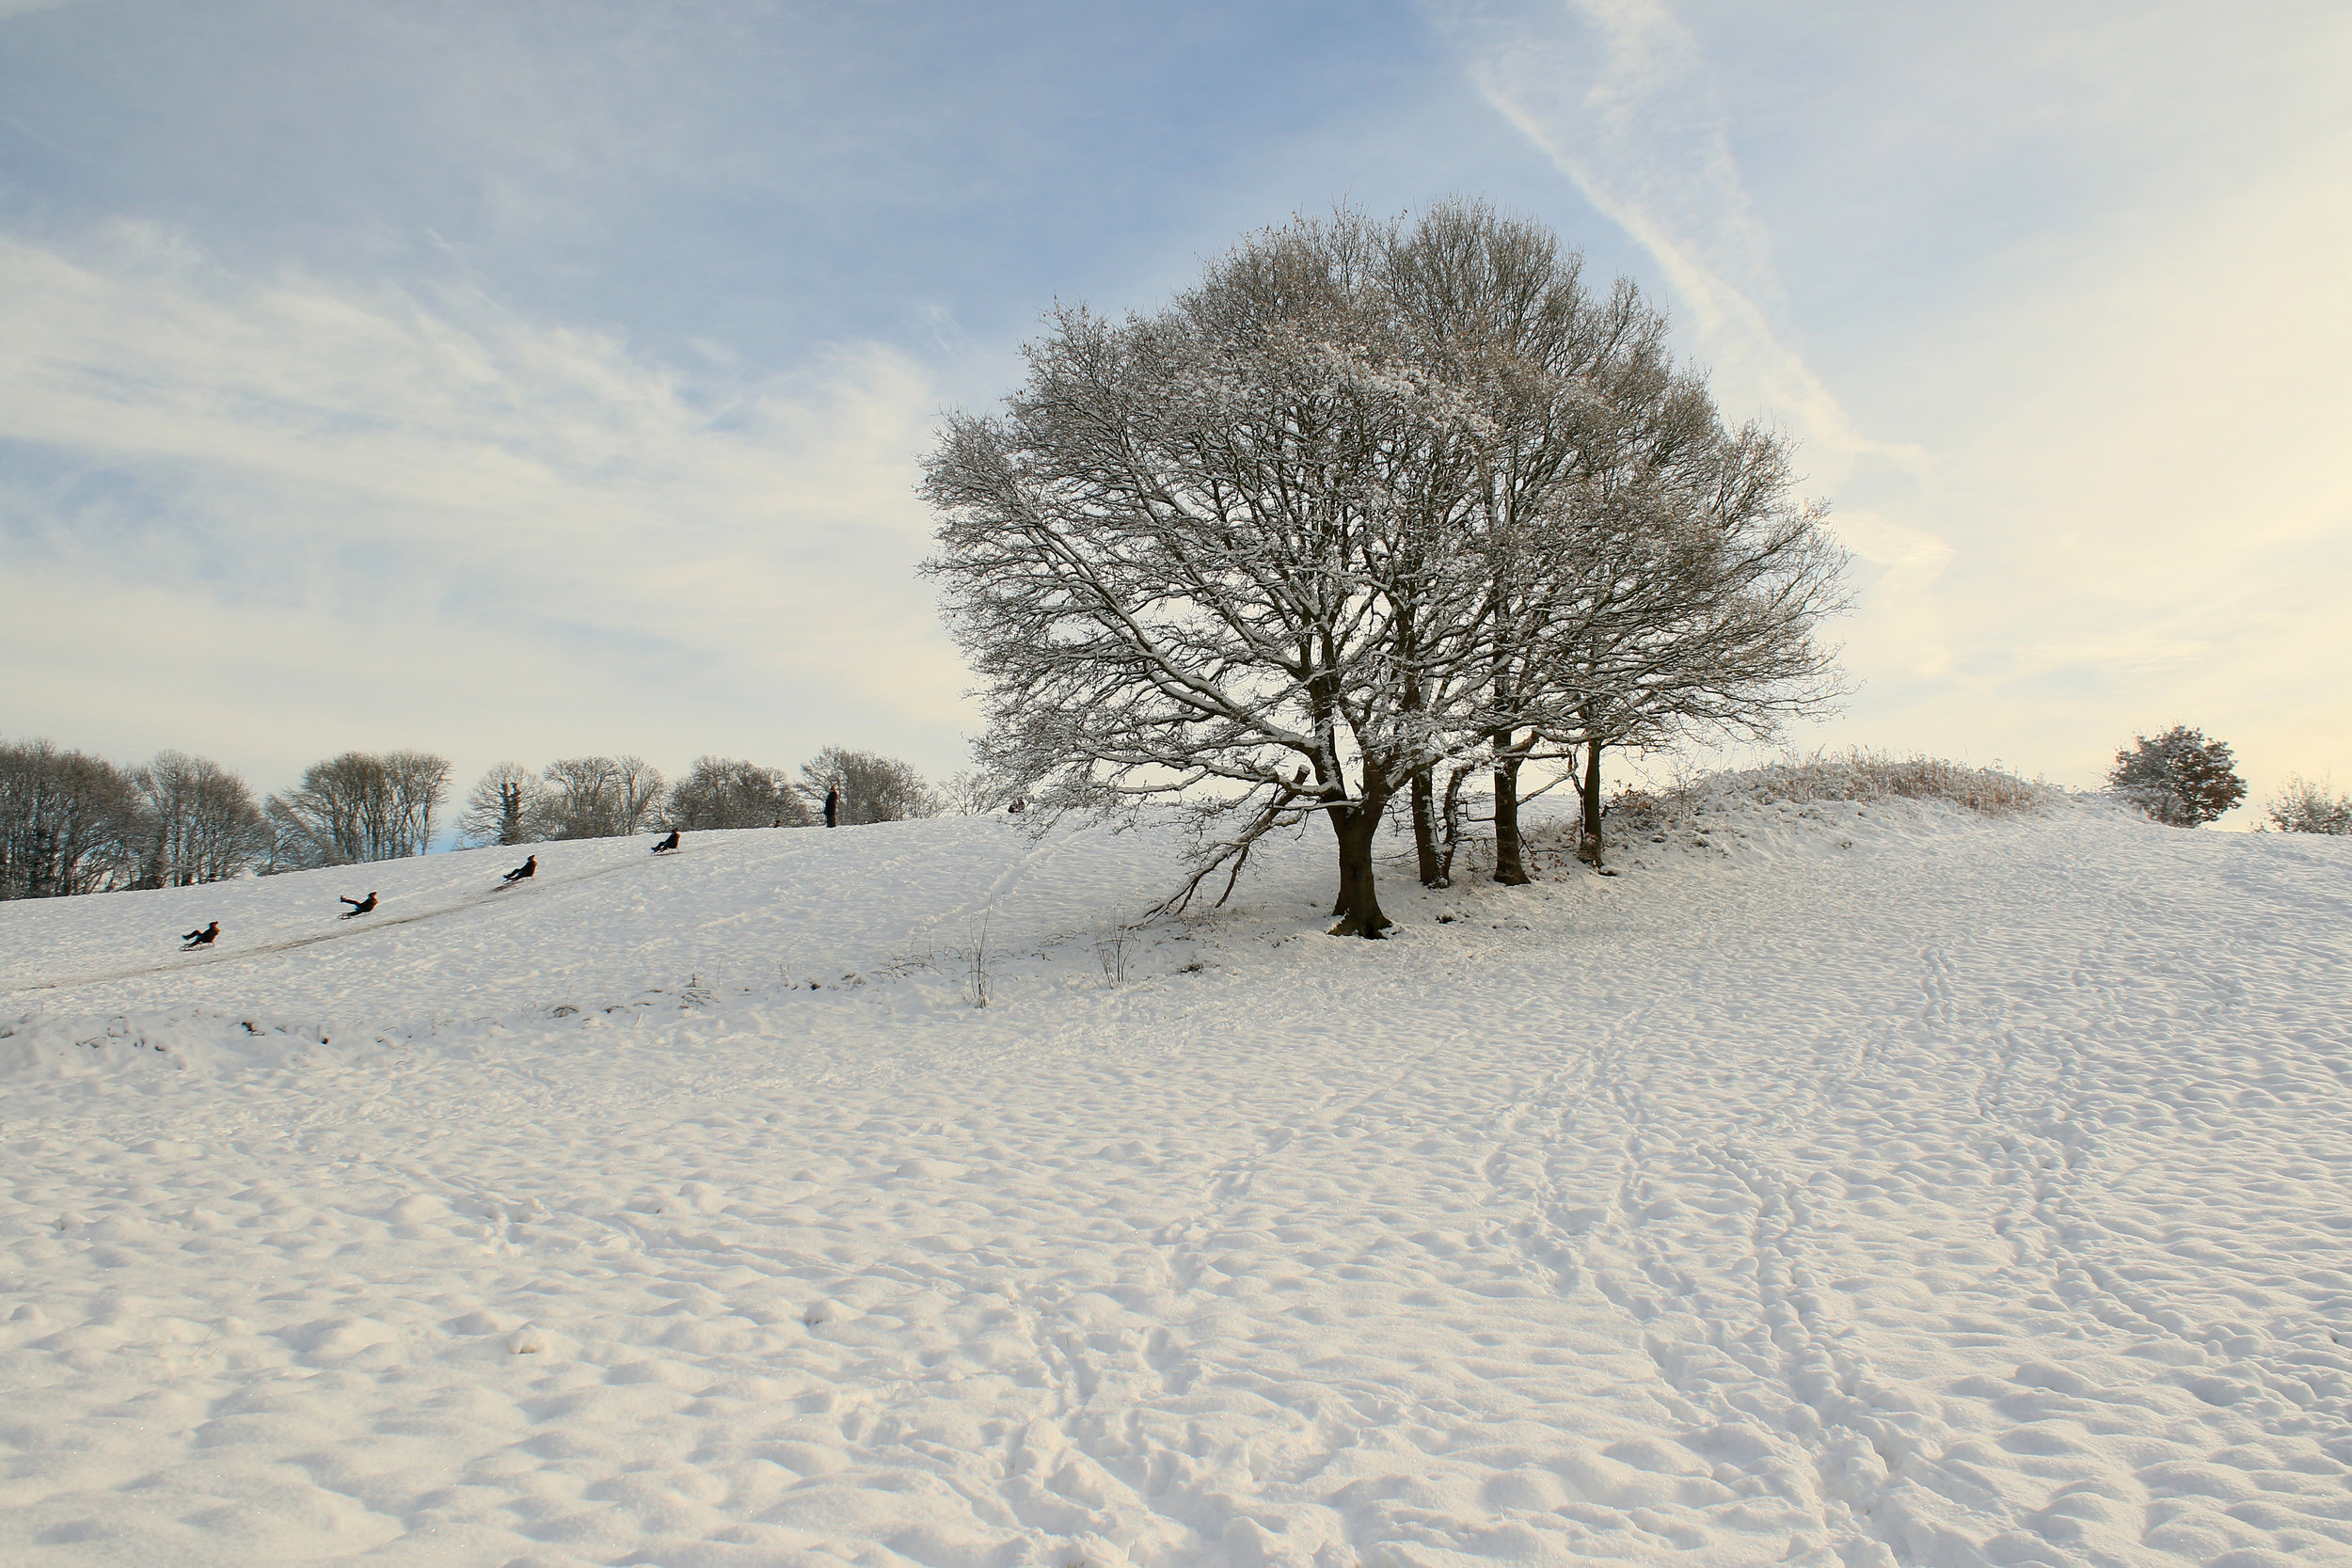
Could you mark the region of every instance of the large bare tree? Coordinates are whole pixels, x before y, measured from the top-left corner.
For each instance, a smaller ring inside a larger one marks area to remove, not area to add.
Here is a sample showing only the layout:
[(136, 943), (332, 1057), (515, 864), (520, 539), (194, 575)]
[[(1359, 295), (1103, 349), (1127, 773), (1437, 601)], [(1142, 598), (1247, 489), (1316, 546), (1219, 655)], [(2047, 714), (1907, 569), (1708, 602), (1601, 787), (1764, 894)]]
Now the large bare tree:
[(1118, 811), (1152, 797), (1182, 797), (1202, 832), (1192, 888), (1278, 824), (1320, 814), (1335, 833), (1340, 929), (1376, 939), (1391, 924), (1376, 899), (1372, 847), (1386, 804), (1429, 759), (1466, 680), (1481, 679), (1461, 575), (1444, 558), (1462, 535), (1442, 521), (1464, 501), (1477, 411), (1413, 356), (1379, 291), (1384, 229), (1345, 216), (1266, 232), (1239, 246), (1168, 310), (1113, 324), (1078, 308), (1057, 309), (1028, 354), (1029, 377), (1000, 418), (955, 417), (928, 464), (926, 493), (943, 518), (933, 572), (945, 580), (951, 625), (986, 685), (982, 761), (1048, 810)]
[(1833, 649), (1818, 641), (1820, 623), (1843, 608), (1845, 554), (1821, 528), (1822, 509), (1795, 498), (1786, 441), (1756, 425), (1726, 430), (1698, 378), (1675, 372), (1647, 397), (1627, 388), (1611, 402), (1621, 421), (1617, 450), (1532, 526), (1548, 568), (1534, 578), (1538, 614), (1528, 645), (1531, 735), (1581, 765), (1579, 784), (1586, 852), (1597, 863), (1602, 847), (1601, 756), (1611, 747), (1651, 747), (1691, 737), (1768, 738), (1790, 717), (1820, 711), (1842, 693)]
[(1413, 223), (1298, 222), (1247, 241), (1167, 310), (1113, 324), (1076, 307), (1056, 309), (1003, 416), (956, 416), (926, 467), (949, 620), (985, 686), (984, 767), (1050, 809), (1119, 810), (1149, 796), (1182, 797), (1202, 831), (1191, 890), (1275, 825), (1320, 813), (1336, 835), (1341, 929), (1375, 937), (1387, 924), (1373, 885), (1372, 840), (1390, 798), (1409, 791), (1422, 880), (1441, 879), (1435, 780), (1442, 769), (1449, 827), (1468, 768), (1492, 767), (1499, 880), (1526, 880), (1516, 819), (1521, 766), (1708, 726), (1756, 730), (1824, 693), (1828, 663), (1811, 630), (1836, 601), (1837, 557), (1811, 513), (1788, 500), (1785, 451), (1769, 435), (1724, 431), (1703, 382), (1671, 363), (1662, 317), (1628, 283), (1593, 294), (1577, 258), (1541, 228), (1453, 202)]
[(1459, 629), (1483, 654), (1485, 679), (1469, 713), (1439, 714), (1438, 754), (1413, 779), (1413, 818), (1422, 878), (1431, 881), (1438, 871), (1431, 806), (1435, 764), (1479, 758), (1491, 765), (1498, 881), (1527, 881), (1518, 820), (1518, 776), (1562, 695), (1544, 661), (1563, 614), (1605, 612), (1605, 603), (1565, 603), (1550, 585), (1572, 562), (1555, 521), (1591, 493), (1616, 449), (1627, 392), (1657, 381), (1666, 361), (1665, 319), (1628, 282), (1597, 296), (1584, 285), (1581, 258), (1539, 225), (1501, 216), (1481, 202), (1442, 203), (1416, 223), (1388, 230), (1377, 263), (1381, 291), (1423, 374), (1449, 387), (1471, 412), (1469, 491), (1465, 503), (1423, 525), (1464, 531), (1461, 547), (1440, 553), (1473, 579), (1455, 598), (1470, 597), (1470, 626)]

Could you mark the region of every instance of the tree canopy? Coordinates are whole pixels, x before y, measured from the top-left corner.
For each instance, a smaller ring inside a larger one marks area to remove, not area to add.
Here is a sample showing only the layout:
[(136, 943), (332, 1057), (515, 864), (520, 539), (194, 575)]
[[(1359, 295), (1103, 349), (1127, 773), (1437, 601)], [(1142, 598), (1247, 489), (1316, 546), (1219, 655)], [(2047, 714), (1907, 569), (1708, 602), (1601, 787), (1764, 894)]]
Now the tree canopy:
[(1420, 816), (1433, 768), (1483, 756), (1497, 763), (1499, 790), (1535, 745), (1641, 744), (1702, 725), (1759, 732), (1835, 690), (1814, 626), (1838, 605), (1841, 555), (1792, 495), (1785, 444), (1770, 431), (1724, 427), (1700, 380), (1667, 358), (1661, 319), (1629, 284), (1594, 295), (1575, 257), (1539, 228), (1462, 202), (1406, 225), (1342, 214), (1252, 235), (1164, 310), (1112, 322), (1076, 305), (1053, 310), (1001, 415), (954, 415), (925, 467), (948, 620), (983, 684), (982, 765), (1044, 809), (1117, 812), (1148, 798), (1180, 798), (1203, 830), (1192, 888), (1279, 824), (1320, 814), (1333, 827), (1339, 857), (1338, 928), (1372, 938), (1388, 926), (1373, 883), (1371, 842), (1389, 800), (1410, 788)]

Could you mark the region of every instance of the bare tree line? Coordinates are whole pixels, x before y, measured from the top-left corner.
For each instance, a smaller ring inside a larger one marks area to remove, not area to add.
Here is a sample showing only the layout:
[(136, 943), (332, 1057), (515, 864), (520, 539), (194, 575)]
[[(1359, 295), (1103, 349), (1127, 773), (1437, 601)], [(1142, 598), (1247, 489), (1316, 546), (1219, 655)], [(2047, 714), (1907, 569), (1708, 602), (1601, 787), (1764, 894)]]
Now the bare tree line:
[(704, 831), (811, 826), (829, 792), (837, 798), (837, 820), (842, 826), (922, 818), (946, 810), (946, 800), (908, 763), (834, 745), (803, 766), (797, 779), (782, 768), (715, 755), (702, 755), (674, 785), (658, 769), (634, 755), (563, 758), (536, 771), (513, 761), (495, 764), (472, 788), (456, 823), (467, 843), (508, 845), (629, 834), (649, 830)]
[(0, 898), (39, 897), (215, 882), (241, 875), (394, 858), (425, 852), (436, 833), (449, 770), (447, 760), (419, 752), (346, 753), (309, 767), (298, 785), (261, 799), (241, 776), (217, 762), (170, 749), (128, 769), (102, 757), (35, 739), (0, 744)]
[(1794, 494), (1787, 442), (1772, 430), (1724, 422), (1700, 374), (1670, 358), (1663, 317), (1627, 282), (1597, 294), (1548, 230), (1457, 202), (1407, 225), (1343, 214), (1251, 236), (1165, 310), (1112, 322), (1077, 306), (1055, 309), (1002, 415), (955, 415), (925, 465), (949, 622), (981, 680), (991, 723), (977, 752), (998, 785), (1051, 810), (1117, 813), (1152, 797), (1179, 799), (1202, 831), (1190, 893), (1222, 869), (1228, 890), (1255, 841), (1276, 827), (1320, 815), (1334, 831), (1341, 930), (1375, 938), (1389, 925), (1373, 885), (1373, 838), (1392, 800), (1409, 801), (1422, 879), (1441, 883), (1468, 777), (1491, 776), (1499, 880), (1527, 879), (1516, 823), (1520, 771), (1530, 761), (1579, 768), (1588, 852), (1598, 856), (1602, 752), (1708, 732), (1757, 737), (1837, 694), (1832, 657), (1813, 633), (1842, 603), (1842, 554)]
[[(446, 832), (451, 764), (421, 752), (346, 752), (309, 766), (294, 787), (260, 798), (238, 773), (212, 760), (168, 750), (134, 768), (38, 739), (0, 743), (0, 900), (215, 882), (236, 877), (423, 855)], [(675, 786), (641, 757), (591, 756), (560, 760), (536, 772), (508, 762), (494, 767), (472, 789), (454, 825), (465, 842), (481, 845), (629, 835), (654, 828), (691, 830), (809, 826), (828, 791), (836, 791), (841, 824), (871, 823), (934, 815), (945, 803), (911, 766), (878, 754), (829, 746), (793, 777), (783, 770), (715, 756), (702, 756)]]

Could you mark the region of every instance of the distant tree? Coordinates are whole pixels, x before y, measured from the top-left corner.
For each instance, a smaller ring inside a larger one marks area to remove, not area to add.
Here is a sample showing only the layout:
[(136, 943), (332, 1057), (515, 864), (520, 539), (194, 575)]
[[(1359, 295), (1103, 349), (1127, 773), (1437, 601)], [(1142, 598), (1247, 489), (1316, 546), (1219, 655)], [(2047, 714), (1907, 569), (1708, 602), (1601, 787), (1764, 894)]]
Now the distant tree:
[(829, 746), (802, 768), (802, 789), (810, 801), (821, 801), (829, 789), (840, 790), (840, 824), (844, 826), (912, 819), (938, 815), (944, 803), (911, 765), (877, 754)]
[(137, 879), (141, 861), (139, 799), (128, 773), (106, 760), (37, 740), (0, 744), (0, 899), (83, 895), (130, 886)]
[(2136, 746), (2119, 751), (2106, 783), (2157, 821), (2194, 829), (2219, 816), (2245, 798), (2247, 786), (2234, 771), (2231, 749), (2223, 742), (2208, 739), (2199, 729), (2178, 725), (2154, 737), (2136, 736)]
[(236, 773), (211, 760), (167, 749), (129, 776), (141, 804), (142, 882), (150, 887), (184, 886), (227, 879), (266, 860), (272, 845), (263, 816), (248, 785)]
[(810, 809), (787, 772), (745, 761), (706, 755), (696, 759), (688, 774), (673, 787), (663, 818), (667, 826), (680, 831), (809, 826)]
[(943, 815), (968, 816), (981, 815), (1008, 806), (1019, 811), (1022, 804), (1020, 794), (982, 769), (969, 769), (957, 774), (936, 791)]
[(422, 855), (430, 849), (447, 797), (451, 765), (445, 757), (416, 752), (394, 752), (382, 755), (391, 790), (391, 815), (396, 827), (393, 838), (405, 855)]
[(532, 841), (542, 786), (538, 774), (522, 764), (501, 761), (488, 769), (469, 793), (457, 823), (465, 842), (478, 846), (512, 846)]
[(2291, 773), (2277, 792), (2265, 804), (2265, 822), (2256, 830), (2335, 835), (2352, 835), (2352, 796), (2330, 796), (2327, 778), (2314, 783)]
[(647, 763), (632, 754), (615, 757), (596, 756), (559, 760), (543, 770), (536, 838), (565, 839), (626, 836), (640, 832), (658, 814), (668, 791), (662, 774)]
[(375, 753), (350, 752), (310, 766), (297, 787), (270, 797), (265, 809), (274, 843), (269, 863), (277, 870), (388, 860), (423, 854), (430, 847), (451, 766), (441, 757), (412, 752)]

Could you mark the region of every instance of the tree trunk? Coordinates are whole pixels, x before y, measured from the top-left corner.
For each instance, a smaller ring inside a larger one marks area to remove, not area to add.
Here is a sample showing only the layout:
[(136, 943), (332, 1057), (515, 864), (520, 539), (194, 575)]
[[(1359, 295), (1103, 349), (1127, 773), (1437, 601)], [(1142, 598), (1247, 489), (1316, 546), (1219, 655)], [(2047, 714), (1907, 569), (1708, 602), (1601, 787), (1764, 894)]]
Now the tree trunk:
[(1603, 743), (1597, 737), (1588, 741), (1586, 764), (1581, 783), (1582, 831), (1580, 842), (1580, 855), (1597, 868), (1602, 864), (1603, 842), (1601, 829), (1602, 816), (1600, 762)]
[(1532, 880), (1524, 866), (1521, 833), (1519, 829), (1517, 781), (1523, 758), (1514, 746), (1512, 731), (1497, 731), (1494, 773), (1494, 818), (1496, 837), (1496, 865), (1493, 880), (1505, 885), (1525, 885)]
[(1378, 906), (1372, 849), (1381, 817), (1381, 804), (1367, 800), (1351, 806), (1332, 806), (1327, 813), (1337, 839), (1340, 869), (1340, 890), (1334, 912), (1340, 919), (1329, 934), (1379, 940), (1392, 924)]
[(1412, 776), (1409, 786), (1419, 879), (1423, 887), (1441, 888), (1451, 884), (1439, 863), (1436, 836), (1434, 791), (1430, 768), (1422, 768)]
[(1439, 863), (1440, 885), (1450, 886), (1451, 873), (1460, 839), (1460, 800), (1462, 788), (1471, 770), (1468, 766), (1456, 766), (1451, 769), (1439, 809), (1443, 825), (1443, 848)]

